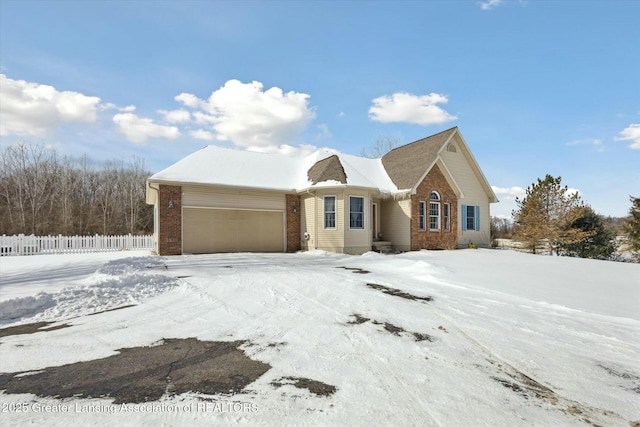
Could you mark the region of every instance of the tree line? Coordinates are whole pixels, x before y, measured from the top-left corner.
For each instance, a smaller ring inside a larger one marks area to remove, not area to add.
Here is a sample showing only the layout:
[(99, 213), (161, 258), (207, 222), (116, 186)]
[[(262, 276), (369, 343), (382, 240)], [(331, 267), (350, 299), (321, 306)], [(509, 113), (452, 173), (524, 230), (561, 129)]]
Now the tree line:
[(86, 156), (78, 157), (60, 156), (56, 150), (42, 145), (19, 143), (4, 148), (0, 156), (0, 234), (71, 235), (92, 235), (147, 234), (153, 232), (153, 207), (145, 204), (146, 179), (152, 174), (148, 171), (143, 159), (133, 158), (129, 161), (113, 161), (97, 164)]
[(497, 234), (510, 233), (514, 239), (522, 243), (534, 253), (542, 246), (549, 255), (553, 254), (596, 259), (611, 259), (618, 246), (616, 239), (618, 234), (614, 228), (622, 228), (623, 235), (626, 235), (630, 251), (640, 261), (640, 198), (630, 197), (632, 205), (629, 212), (629, 217), (623, 220), (621, 224), (613, 223), (614, 227), (607, 226), (605, 218), (583, 202), (578, 193), (571, 193), (566, 186), (562, 186), (561, 177), (547, 176), (543, 179), (539, 179), (527, 188), (524, 199), (516, 198), (517, 209), (512, 212), (514, 222), (511, 227), (507, 220), (501, 221), (492, 221), (492, 230)]

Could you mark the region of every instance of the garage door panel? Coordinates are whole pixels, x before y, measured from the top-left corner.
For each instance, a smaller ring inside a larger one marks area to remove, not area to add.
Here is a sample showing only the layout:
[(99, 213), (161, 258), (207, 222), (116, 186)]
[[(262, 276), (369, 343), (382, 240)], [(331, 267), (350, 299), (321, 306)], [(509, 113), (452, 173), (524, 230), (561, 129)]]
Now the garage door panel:
[(282, 212), (237, 210), (203, 209), (184, 208), (183, 213), (183, 252), (188, 253), (241, 252), (282, 252), (284, 248), (284, 228)]

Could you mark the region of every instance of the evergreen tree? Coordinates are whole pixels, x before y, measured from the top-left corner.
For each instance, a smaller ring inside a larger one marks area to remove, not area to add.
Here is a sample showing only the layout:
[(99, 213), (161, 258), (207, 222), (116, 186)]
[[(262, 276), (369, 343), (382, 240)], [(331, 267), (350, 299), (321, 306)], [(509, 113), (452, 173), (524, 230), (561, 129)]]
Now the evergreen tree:
[(640, 197), (636, 197), (630, 196), (632, 206), (629, 211), (630, 216), (626, 219), (624, 227), (628, 240), (630, 246), (637, 260), (640, 261)]
[(616, 249), (616, 233), (605, 226), (604, 218), (596, 213), (591, 207), (587, 206), (584, 209), (584, 215), (573, 222), (570, 227), (579, 229), (590, 234), (582, 241), (562, 245), (561, 250), (563, 255), (586, 258), (601, 259), (609, 259)]
[(514, 238), (523, 244), (535, 254), (539, 243), (546, 237), (545, 222), (542, 206), (539, 194), (534, 189), (532, 185), (527, 189), (525, 198), (522, 200), (516, 197), (516, 203), (519, 208), (511, 213), (515, 221), (514, 232)]
[(539, 179), (527, 188), (525, 199), (515, 198), (518, 208), (512, 212), (516, 224), (515, 229), (515, 239), (522, 242), (535, 253), (537, 245), (544, 243), (548, 248), (550, 256), (554, 251), (558, 253), (560, 246), (582, 241), (592, 233), (576, 228), (571, 228), (571, 224), (583, 216), (584, 205), (577, 193), (570, 194), (567, 186), (561, 186), (561, 177), (555, 178), (547, 174), (544, 180)]

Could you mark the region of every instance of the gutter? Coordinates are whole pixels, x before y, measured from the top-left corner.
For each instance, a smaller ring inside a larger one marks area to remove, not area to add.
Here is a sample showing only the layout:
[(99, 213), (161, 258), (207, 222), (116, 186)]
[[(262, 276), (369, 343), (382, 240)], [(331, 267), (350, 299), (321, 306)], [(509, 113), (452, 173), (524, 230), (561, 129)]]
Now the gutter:
[[(151, 189), (155, 190), (156, 194), (156, 202), (160, 201), (159, 200), (159, 185), (161, 184), (158, 184), (158, 188), (153, 187), (151, 181), (150, 183), (147, 179), (147, 187)], [(148, 205), (148, 202), (147, 203)]]

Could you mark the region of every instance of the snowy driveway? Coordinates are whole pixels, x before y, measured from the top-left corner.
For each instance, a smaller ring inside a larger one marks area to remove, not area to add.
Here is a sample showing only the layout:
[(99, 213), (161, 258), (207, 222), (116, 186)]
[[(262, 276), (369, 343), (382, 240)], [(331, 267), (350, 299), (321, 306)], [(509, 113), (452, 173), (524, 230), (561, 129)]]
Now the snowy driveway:
[[(104, 423), (134, 425), (210, 425), (212, 418), (223, 423), (248, 422), (252, 425), (585, 425), (583, 420), (602, 425), (624, 425), (640, 419), (639, 392), (640, 323), (637, 318), (640, 266), (535, 256), (511, 252), (481, 251), (413, 252), (395, 256), (372, 254), (349, 256), (323, 253), (279, 254), (234, 254), (168, 257), (121, 258), (100, 266), (92, 277), (77, 269), (78, 277), (51, 278), (52, 293), (40, 296), (13, 298), (25, 281), (0, 282), (0, 317), (6, 326), (37, 321), (52, 321), (70, 326), (47, 332), (3, 337), (0, 346), (0, 371), (4, 373), (31, 371), (112, 356), (121, 348), (156, 345), (164, 339), (193, 338), (203, 341), (246, 341), (241, 348), (251, 358), (271, 367), (239, 394), (205, 396), (196, 392), (163, 395), (158, 411), (72, 411), (68, 413), (6, 412), (2, 418), (18, 424), (28, 421), (56, 425)], [(319, 395), (290, 383), (289, 378), (302, 378), (335, 387), (334, 394)], [(58, 401), (54, 399), (2, 393), (1, 404)], [(112, 408), (111, 399), (64, 399), (66, 405), (94, 403), (96, 408)], [(135, 306), (91, 316), (87, 314), (131, 304)], [(39, 272), (37, 262), (20, 268)], [(202, 403), (221, 403), (219, 411)], [(2, 268), (17, 270), (2, 259)], [(60, 279), (73, 286), (62, 290)], [(621, 295), (610, 297), (612, 288)]]

